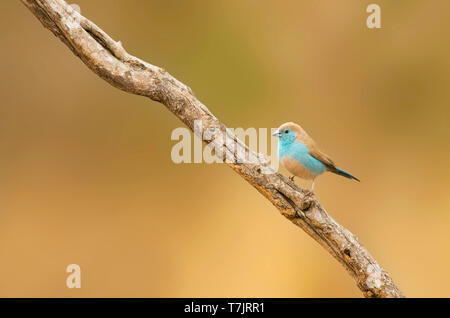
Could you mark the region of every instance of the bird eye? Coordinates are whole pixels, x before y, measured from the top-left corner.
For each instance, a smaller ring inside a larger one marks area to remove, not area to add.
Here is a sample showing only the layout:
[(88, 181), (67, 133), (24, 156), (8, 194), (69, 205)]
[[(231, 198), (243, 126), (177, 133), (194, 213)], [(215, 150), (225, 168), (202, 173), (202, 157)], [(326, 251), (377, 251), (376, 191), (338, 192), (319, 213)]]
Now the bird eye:
[(287, 130), (283, 131), (286, 133), (284, 134), (288, 134), (289, 131)]

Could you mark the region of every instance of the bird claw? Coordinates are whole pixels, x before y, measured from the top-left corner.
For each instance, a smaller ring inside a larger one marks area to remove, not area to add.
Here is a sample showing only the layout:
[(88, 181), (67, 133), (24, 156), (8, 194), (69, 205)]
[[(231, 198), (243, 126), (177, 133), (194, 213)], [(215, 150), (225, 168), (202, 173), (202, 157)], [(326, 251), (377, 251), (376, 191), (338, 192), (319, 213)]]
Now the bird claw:
[(290, 176), (289, 179), (290, 181), (294, 182), (294, 180), (295, 176)]

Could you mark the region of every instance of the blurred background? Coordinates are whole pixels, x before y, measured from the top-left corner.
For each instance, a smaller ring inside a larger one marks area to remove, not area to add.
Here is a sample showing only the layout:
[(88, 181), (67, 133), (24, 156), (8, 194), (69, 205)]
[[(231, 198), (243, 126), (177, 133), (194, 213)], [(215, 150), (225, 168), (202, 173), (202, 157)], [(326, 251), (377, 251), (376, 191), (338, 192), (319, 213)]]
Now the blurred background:
[[(361, 297), (361, 293), (343, 267), (312, 239), (286, 219), (253, 188), (224, 164), (174, 164), (170, 158), (172, 130), (183, 124), (161, 104), (117, 90), (91, 72), (18, 1), (0, 1), (0, 8), (6, 18), (0, 20), (1, 58), (0, 98), (0, 297)], [(450, 26), (448, 22), (449, 1), (399, 0), (395, 1), (327, 0), (303, 1), (220, 0), (150, 1), (76, 0), (83, 14), (121, 43), (132, 54), (165, 69), (192, 88), (199, 99), (229, 127), (277, 127), (285, 121), (299, 122), (340, 166), (362, 180), (361, 184), (330, 174), (321, 177), (314, 188), (321, 203), (338, 222), (350, 229), (388, 272), (408, 297), (449, 297), (450, 153)], [(381, 5), (382, 30), (371, 30), (366, 27), (366, 7), (370, 2)], [(82, 289), (67, 289), (65, 268), (72, 262), (81, 266)], [(311, 186), (298, 180), (300, 186)]]

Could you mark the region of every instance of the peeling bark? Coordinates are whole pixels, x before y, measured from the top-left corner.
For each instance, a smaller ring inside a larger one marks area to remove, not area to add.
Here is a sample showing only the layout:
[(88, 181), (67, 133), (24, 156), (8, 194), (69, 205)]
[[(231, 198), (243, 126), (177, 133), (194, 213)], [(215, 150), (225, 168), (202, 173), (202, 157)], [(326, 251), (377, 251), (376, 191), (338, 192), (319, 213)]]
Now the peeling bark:
[[(202, 135), (207, 128), (218, 128), (229, 138), (237, 142), (235, 152), (227, 148), (223, 139), (204, 140), (216, 149), (223, 149), (222, 158), (235, 158), (243, 154), (254, 157), (258, 156), (239, 140), (196, 98), (190, 88), (173, 77), (162, 68), (152, 65), (127, 53), (120, 42), (115, 41), (101, 29), (62, 0), (21, 0), (43, 25), (68, 46), (71, 51), (85, 63), (92, 71), (115, 87), (130, 93), (145, 96), (164, 105), (194, 132), (194, 120), (201, 120), (203, 124), (198, 133)], [(263, 173), (272, 167), (266, 164), (235, 161), (225, 163), (246, 180), (274, 205), (286, 218), (306, 232), (336, 259), (340, 262), (353, 278), (365, 297), (405, 297), (389, 275), (376, 261), (361, 244), (357, 237), (330, 217), (314, 196), (299, 187), (276, 171), (270, 174)]]

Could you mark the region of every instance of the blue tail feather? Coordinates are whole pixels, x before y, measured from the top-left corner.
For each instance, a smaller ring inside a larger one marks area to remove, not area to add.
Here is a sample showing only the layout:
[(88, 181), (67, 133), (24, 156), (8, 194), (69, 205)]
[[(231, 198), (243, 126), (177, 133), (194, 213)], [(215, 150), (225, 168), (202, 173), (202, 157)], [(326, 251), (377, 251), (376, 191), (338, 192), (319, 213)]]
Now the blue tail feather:
[(338, 168), (333, 168), (335, 169), (330, 169), (330, 171), (336, 174), (343, 176), (347, 178), (356, 180), (356, 181), (360, 182), (360, 180), (347, 172), (343, 170)]

